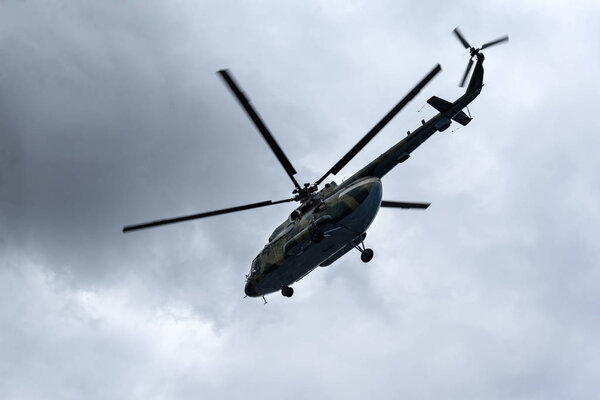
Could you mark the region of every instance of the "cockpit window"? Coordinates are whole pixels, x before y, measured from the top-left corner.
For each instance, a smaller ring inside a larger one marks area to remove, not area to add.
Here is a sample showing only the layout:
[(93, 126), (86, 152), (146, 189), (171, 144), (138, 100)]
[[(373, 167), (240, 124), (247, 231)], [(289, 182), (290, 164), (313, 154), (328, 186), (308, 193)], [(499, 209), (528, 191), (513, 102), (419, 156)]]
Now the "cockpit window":
[(256, 256), (254, 260), (252, 262), (250, 270), (248, 276), (253, 276), (257, 274), (258, 272), (258, 256)]
[(269, 246), (277, 241), (286, 235), (294, 228), (294, 224), (293, 223), (289, 223), (285, 229), (281, 229), (280, 232), (278, 232), (276, 236), (272, 237), (267, 246)]

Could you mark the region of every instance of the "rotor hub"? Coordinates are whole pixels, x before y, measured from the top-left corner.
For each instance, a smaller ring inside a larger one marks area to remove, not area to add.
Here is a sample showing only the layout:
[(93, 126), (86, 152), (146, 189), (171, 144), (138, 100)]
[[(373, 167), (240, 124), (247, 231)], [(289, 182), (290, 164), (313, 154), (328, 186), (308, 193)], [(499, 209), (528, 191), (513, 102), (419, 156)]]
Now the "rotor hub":
[(312, 194), (318, 190), (318, 186), (315, 184), (305, 183), (303, 188), (295, 188), (292, 193), (295, 195), (294, 200), (298, 201), (303, 202), (310, 198)]
[(470, 55), (472, 58), (475, 57), (479, 60), (483, 60), (482, 61), (485, 59), (484, 54), (480, 51), (483, 49), (479, 48), (474, 48), (472, 47), (468, 50), (470, 51)]

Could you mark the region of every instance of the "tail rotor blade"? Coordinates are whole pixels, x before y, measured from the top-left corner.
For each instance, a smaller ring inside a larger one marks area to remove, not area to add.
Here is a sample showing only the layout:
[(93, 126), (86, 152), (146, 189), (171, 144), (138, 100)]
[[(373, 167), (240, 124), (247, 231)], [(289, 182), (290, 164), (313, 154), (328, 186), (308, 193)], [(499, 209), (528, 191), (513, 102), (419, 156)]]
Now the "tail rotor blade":
[(507, 35), (500, 38), (482, 45), (481, 50), (485, 49), (486, 48), (509, 40), (509, 39), (508, 35)]
[(456, 27), (453, 31), (456, 36), (466, 49), (470, 49), (472, 47), (466, 40), (461, 33), (458, 27)]
[(473, 64), (473, 59), (469, 59), (469, 61), (463, 77), (459, 86), (462, 87), (463, 87), (465, 83), (471, 69)]

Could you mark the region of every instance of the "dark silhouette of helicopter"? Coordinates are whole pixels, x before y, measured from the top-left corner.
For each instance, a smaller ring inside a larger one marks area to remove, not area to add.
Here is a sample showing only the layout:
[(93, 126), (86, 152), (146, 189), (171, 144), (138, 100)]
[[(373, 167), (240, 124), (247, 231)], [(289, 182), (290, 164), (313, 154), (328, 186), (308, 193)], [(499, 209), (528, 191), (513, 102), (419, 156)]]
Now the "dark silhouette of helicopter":
[(483, 86), (483, 50), (493, 45), (508, 41), (508, 35), (487, 43), (478, 48), (472, 47), (456, 27), (454, 33), (471, 55), (459, 87), (463, 87), (476, 59), (472, 76), (464, 94), (452, 103), (433, 95), (427, 102), (436, 109), (439, 113), (428, 121), (423, 120), (420, 126), (382, 154), (339, 185), (334, 182), (325, 183), (320, 190), (319, 185), (331, 174), (335, 175), (410, 101), (418, 94), (421, 90), (441, 69), (439, 63), (349, 151), (330, 169), (314, 183), (299, 184), (295, 178), (296, 171), (242, 91), (227, 70), (220, 70), (220, 74), (278, 159), (294, 185), (293, 197), (276, 201), (266, 201), (175, 218), (166, 219), (123, 227), (125, 232), (295, 201), (300, 204), (281, 225), (274, 230), (263, 250), (256, 256), (246, 277), (245, 294), (256, 298), (279, 290), (286, 297), (293, 296), (293, 290), (290, 286), (304, 277), (318, 266), (327, 267), (354, 248), (360, 251), (362, 262), (369, 262), (375, 253), (364, 245), (367, 229), (376, 216), (380, 207), (412, 209), (427, 209), (431, 203), (382, 201), (382, 187), (381, 178), (396, 166), (409, 158), (410, 154), (437, 131), (446, 131), (453, 121), (465, 126), (473, 119), (463, 111), (480, 93)]

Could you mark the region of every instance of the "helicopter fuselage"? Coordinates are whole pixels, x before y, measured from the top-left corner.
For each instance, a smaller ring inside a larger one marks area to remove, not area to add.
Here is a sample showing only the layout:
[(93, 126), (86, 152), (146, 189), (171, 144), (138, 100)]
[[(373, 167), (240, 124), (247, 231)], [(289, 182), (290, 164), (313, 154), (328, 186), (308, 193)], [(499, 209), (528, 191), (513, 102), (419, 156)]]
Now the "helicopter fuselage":
[[(247, 281), (245, 292), (248, 296), (255, 297), (278, 291), (284, 286), (288, 286), (299, 280), (320, 265), (326, 266), (362, 242), (365, 232), (376, 216), (380, 208), (382, 196), (382, 185), (380, 179), (375, 177), (367, 177), (356, 180), (349, 185), (337, 186), (332, 182), (306, 203), (298, 209), (302, 214), (296, 219), (289, 218), (275, 230), (268, 243), (254, 260)], [(316, 230), (320, 230), (324, 236), (315, 238), (312, 233)]]
[[(464, 126), (471, 120), (460, 111), (476, 98), (481, 91), (483, 77), (482, 54), (478, 59), (471, 81), (465, 94), (452, 103), (440, 99), (429, 103), (441, 112), (410, 133), (400, 141), (338, 186), (333, 181), (308, 199), (283, 223), (274, 231), (265, 247), (253, 261), (246, 281), (245, 292), (247, 296), (256, 297), (278, 291), (298, 281), (317, 267), (329, 265), (355, 247), (359, 250), (368, 228), (376, 216), (381, 206), (382, 194), (382, 184), (380, 179), (399, 164), (405, 162), (415, 150), (436, 132), (447, 130), (452, 120), (461, 121)], [(323, 237), (313, 237), (314, 230), (321, 230)]]

